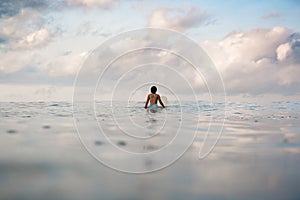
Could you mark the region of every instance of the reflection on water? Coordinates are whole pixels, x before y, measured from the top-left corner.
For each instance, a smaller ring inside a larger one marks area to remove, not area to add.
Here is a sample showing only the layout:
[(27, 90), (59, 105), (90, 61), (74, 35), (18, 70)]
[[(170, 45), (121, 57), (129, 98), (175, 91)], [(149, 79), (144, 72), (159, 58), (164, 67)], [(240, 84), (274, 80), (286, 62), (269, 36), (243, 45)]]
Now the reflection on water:
[[(124, 108), (120, 107), (115, 108), (113, 117), (110, 108), (103, 103), (97, 103), (96, 118), (111, 134), (112, 141), (121, 148), (149, 152), (157, 150), (174, 136), (177, 129), (181, 122), (181, 112), (188, 113), (192, 116), (200, 110), (199, 118), (191, 118), (190, 124), (181, 124), (183, 133), (188, 133), (194, 123), (199, 122), (198, 134), (193, 144), (181, 159), (171, 166), (158, 172), (141, 175), (133, 175), (117, 172), (102, 165), (89, 155), (81, 144), (75, 131), (72, 116), (72, 104), (65, 102), (31, 102), (29, 103), (0, 103), (0, 147), (0, 199), (7, 199), (183, 199), (299, 199), (300, 174), (298, 169), (300, 165), (300, 131), (299, 120), (300, 102), (274, 102), (268, 105), (260, 105), (252, 103), (240, 103), (230, 102), (225, 106), (226, 118), (222, 136), (216, 147), (209, 156), (202, 160), (197, 159), (200, 148), (209, 125), (212, 138), (217, 135), (214, 131), (221, 125), (219, 120), (211, 121), (211, 117), (222, 118), (224, 105), (220, 104), (211, 105), (205, 102), (199, 102), (199, 109), (187, 102), (181, 106), (171, 105), (164, 110), (156, 113), (148, 113), (143, 107), (143, 103), (138, 103), (134, 106)], [(113, 155), (108, 151), (109, 143), (105, 140), (94, 139), (91, 144), (100, 151), (113, 159), (126, 160), (126, 158)], [(161, 161), (149, 156), (144, 159), (142, 163), (126, 163), (129, 165), (140, 164), (150, 169)], [(134, 143), (132, 136), (126, 136), (125, 132), (135, 134), (134, 137), (153, 137), (153, 142), (139, 145)], [(166, 118), (171, 120), (170, 124), (166, 124), (166, 129), (160, 129)], [(131, 124), (139, 125), (139, 131), (134, 131), (136, 126)], [(117, 122), (123, 131), (114, 126)], [(86, 134), (93, 129), (87, 127)], [(86, 112), (84, 107), (81, 112)]]

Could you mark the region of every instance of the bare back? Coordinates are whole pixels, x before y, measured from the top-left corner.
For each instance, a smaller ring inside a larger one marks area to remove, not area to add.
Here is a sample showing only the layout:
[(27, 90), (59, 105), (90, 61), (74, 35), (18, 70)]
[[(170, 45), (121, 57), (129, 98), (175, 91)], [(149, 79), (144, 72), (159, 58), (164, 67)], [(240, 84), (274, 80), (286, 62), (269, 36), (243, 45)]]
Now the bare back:
[(157, 102), (159, 95), (155, 94), (149, 94), (150, 104), (153, 104), (151, 105), (156, 104), (157, 104)]

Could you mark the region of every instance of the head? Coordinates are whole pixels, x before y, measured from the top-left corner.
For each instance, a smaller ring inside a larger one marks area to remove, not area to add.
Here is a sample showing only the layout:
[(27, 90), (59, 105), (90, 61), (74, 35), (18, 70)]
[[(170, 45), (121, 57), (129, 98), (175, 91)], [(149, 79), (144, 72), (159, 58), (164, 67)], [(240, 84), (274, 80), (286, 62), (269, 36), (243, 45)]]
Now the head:
[(156, 94), (157, 89), (156, 86), (152, 86), (151, 88), (151, 92), (152, 94)]

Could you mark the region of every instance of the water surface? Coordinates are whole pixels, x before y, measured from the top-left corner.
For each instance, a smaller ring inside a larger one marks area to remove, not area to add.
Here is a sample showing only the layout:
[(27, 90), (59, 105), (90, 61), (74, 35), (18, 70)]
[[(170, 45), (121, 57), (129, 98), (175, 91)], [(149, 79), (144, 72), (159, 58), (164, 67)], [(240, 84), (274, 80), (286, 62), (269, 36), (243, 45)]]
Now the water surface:
[[(180, 105), (175, 103), (157, 113), (150, 113), (142, 108), (143, 102), (138, 102), (129, 105), (121, 103), (112, 111), (110, 105), (105, 102), (96, 102), (95, 111), (91, 113), (91, 117), (96, 117), (103, 130), (109, 133), (110, 139), (115, 145), (128, 151), (151, 152), (161, 148), (176, 135), (176, 131), (180, 126), (180, 134), (192, 134), (195, 130), (195, 124), (199, 124), (197, 136), (188, 151), (174, 164), (162, 170), (156, 172), (139, 175), (121, 173), (104, 166), (88, 153), (80, 141), (75, 129), (72, 110), (72, 104), (67, 102), (1, 102), (0, 107), (0, 147), (0, 199), (184, 199), (299, 199), (300, 175), (299, 171), (300, 161), (300, 131), (299, 120), (300, 102), (275, 102), (265, 105), (250, 103), (229, 102), (225, 105), (220, 103), (213, 105), (207, 102), (201, 102), (197, 105), (190, 102), (185, 102)], [(224, 117), (224, 108), (226, 112), (226, 117), (221, 137), (212, 152), (205, 159), (198, 160), (199, 151), (209, 127), (210, 140), (214, 140), (218, 135), (218, 131)], [(126, 158), (110, 152), (111, 143), (102, 137), (90, 137), (90, 145), (98, 152), (113, 160), (126, 162)], [(164, 160), (148, 157), (146, 159), (124, 164), (138, 166), (151, 169)], [(146, 137), (148, 142), (134, 142), (133, 138), (127, 136), (124, 131), (129, 133), (136, 137)], [(89, 121), (85, 118), (90, 112), (83, 106), (80, 114), (84, 122)], [(86, 122), (86, 132), (80, 134), (88, 134), (96, 130)], [(163, 130), (160, 129), (165, 121), (168, 118)], [(173, 147), (180, 148), (180, 142)], [(118, 129), (117, 122), (124, 130)], [(171, 157), (173, 152), (168, 152)]]

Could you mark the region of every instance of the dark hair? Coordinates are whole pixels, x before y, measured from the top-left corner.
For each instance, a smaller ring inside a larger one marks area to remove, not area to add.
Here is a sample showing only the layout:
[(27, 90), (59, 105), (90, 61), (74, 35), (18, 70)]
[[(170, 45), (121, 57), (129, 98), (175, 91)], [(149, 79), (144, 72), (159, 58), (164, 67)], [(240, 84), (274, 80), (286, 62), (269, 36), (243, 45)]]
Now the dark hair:
[(151, 89), (151, 93), (154, 94), (155, 94), (157, 90), (156, 86), (152, 86)]

